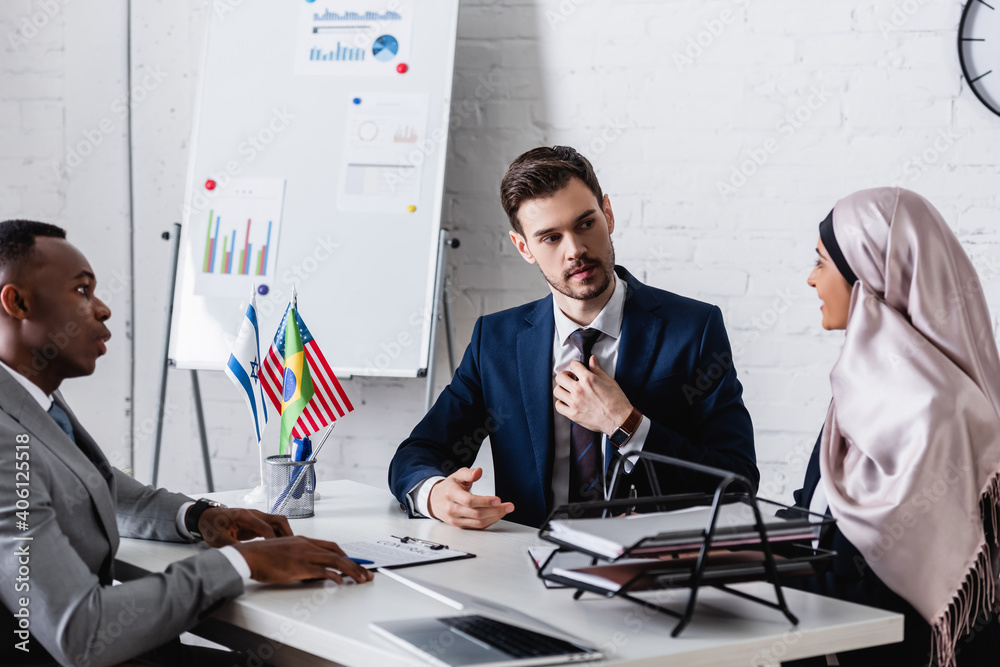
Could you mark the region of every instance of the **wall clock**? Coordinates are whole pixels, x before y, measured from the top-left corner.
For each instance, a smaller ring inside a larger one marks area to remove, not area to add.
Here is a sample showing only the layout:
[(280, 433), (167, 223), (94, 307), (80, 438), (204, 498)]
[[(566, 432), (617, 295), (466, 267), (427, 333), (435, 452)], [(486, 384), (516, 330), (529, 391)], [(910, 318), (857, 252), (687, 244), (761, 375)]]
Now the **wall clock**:
[(980, 101), (995, 114), (1000, 115), (1000, 0), (969, 0), (964, 9), (959, 27), (958, 40), (959, 57), (963, 73), (973, 92)]

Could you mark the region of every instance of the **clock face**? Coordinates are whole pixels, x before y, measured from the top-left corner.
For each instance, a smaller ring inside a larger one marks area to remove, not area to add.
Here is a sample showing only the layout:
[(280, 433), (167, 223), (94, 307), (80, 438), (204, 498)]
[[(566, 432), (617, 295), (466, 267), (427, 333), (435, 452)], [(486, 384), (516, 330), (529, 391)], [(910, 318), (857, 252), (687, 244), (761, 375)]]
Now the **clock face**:
[(969, 0), (964, 10), (959, 29), (959, 54), (964, 76), (978, 99), (996, 114), (1000, 115), (1000, 0)]

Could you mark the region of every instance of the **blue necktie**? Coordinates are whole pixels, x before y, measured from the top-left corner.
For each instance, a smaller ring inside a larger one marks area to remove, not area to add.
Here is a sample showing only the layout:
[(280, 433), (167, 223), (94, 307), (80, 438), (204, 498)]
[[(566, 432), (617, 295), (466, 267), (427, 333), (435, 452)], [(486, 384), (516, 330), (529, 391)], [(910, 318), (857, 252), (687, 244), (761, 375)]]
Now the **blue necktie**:
[(69, 417), (65, 411), (53, 401), (48, 411), (49, 414), (59, 427), (69, 437), (71, 441), (76, 442), (71, 421)]
[(59, 427), (69, 438), (82, 451), (98, 470), (110, 487), (113, 474), (109, 463), (105, 461), (99, 452), (92, 447), (77, 442), (74, 433), (72, 423), (67, 413), (58, 405), (54, 401), (47, 412)]
[[(569, 503), (603, 500), (602, 469), (602, 435), (573, 422), (571, 426), (571, 439), (570, 444), (571, 454)], [(579, 329), (571, 335), (570, 341), (580, 352), (579, 361), (589, 368), (589, 361), (594, 345), (603, 332), (596, 329)]]

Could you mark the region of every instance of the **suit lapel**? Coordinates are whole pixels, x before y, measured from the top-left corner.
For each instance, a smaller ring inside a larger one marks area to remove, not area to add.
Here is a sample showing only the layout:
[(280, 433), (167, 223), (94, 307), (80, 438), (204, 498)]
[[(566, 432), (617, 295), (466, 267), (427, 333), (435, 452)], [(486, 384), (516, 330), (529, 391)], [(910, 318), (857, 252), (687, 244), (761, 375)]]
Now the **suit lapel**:
[[(117, 483), (112, 472), (109, 478), (105, 478), (100, 469), (96, 471), (104, 485), (96, 483), (96, 478), (89, 469), (85, 481), (107, 531), (109, 539), (112, 544), (112, 553), (116, 553), (119, 539), (117, 524), (115, 501), (117, 494)], [(66, 440), (73, 448), (77, 452), (83, 455), (92, 468), (96, 469), (84, 449), (88, 449), (106, 470), (111, 471), (111, 465), (100, 448), (90, 435), (81, 425), (73, 412), (66, 403), (59, 391), (54, 394), (54, 399), (67, 414), (73, 426), (76, 443)], [(108, 489), (108, 494), (102, 493), (103, 489)]]
[(619, 275), (625, 280), (627, 288), (618, 358), (615, 373), (615, 380), (634, 405), (648, 381), (656, 351), (661, 344), (665, 325), (664, 319), (650, 313), (660, 305), (629, 272), (619, 268)]
[(552, 370), (551, 358), (554, 333), (554, 324), (552, 295), (539, 302), (537, 307), (525, 317), (527, 325), (517, 336), (517, 365), (519, 370), (521, 389), (534, 456), (538, 483), (542, 499), (546, 498), (548, 483), (548, 466), (552, 444), (552, 408), (553, 400), (551, 396)]
[(35, 403), (34, 399), (12, 378), (6, 370), (0, 368), (0, 408), (9, 414), (15, 420), (20, 421), (19, 417), (22, 413), (27, 402)]
[[(118, 538), (116, 516), (113, 498), (114, 485), (110, 490), (104, 478), (79, 447), (62, 430), (21, 385), (16, 382), (5, 370), (0, 369), (0, 407), (19, 423), (58, 458), (81, 480), (92, 500), (104, 529), (112, 546), (112, 554), (118, 548)], [(57, 392), (55, 398), (70, 417), (77, 437), (85, 438), (100, 452)]]

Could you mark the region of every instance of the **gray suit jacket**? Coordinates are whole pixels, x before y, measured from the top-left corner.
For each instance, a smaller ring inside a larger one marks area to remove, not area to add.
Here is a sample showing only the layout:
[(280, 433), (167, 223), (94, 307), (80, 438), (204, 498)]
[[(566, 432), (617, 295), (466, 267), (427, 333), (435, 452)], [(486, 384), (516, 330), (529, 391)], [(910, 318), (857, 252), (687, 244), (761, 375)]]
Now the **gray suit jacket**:
[[(168, 642), (192, 626), (217, 605), (244, 592), (243, 580), (224, 556), (214, 549), (171, 565), (166, 571), (112, 587), (114, 558), (121, 537), (181, 542), (174, 518), (187, 496), (145, 486), (110, 466), (57, 392), (55, 399), (71, 418), (79, 447), (8, 373), (0, 368), (0, 598), (7, 612), (0, 610), (0, 664), (44, 664), (53, 660), (65, 665), (97, 666), (116, 664)], [(30, 654), (14, 648), (21, 640), (14, 632), (26, 607), (28, 613)], [(95, 447), (106, 470), (114, 471), (110, 484), (79, 446)], [(27, 439), (27, 447), (18, 449), (18, 442)]]

